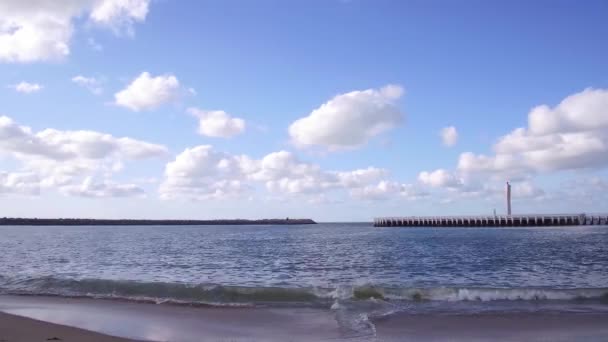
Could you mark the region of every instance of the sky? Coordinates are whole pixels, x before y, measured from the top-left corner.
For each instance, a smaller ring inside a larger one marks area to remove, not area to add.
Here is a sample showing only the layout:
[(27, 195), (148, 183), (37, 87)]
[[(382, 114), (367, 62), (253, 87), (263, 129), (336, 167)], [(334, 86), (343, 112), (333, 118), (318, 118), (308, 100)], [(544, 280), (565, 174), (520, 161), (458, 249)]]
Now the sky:
[(199, 0), (0, 0), (0, 216), (183, 219), (303, 217), (323, 221), (368, 221), (377, 216), (492, 214), (505, 212), (505, 181), (512, 182), (514, 213), (552, 213), (607, 212), (608, 195), (608, 1), (485, 1), (295, 0)]

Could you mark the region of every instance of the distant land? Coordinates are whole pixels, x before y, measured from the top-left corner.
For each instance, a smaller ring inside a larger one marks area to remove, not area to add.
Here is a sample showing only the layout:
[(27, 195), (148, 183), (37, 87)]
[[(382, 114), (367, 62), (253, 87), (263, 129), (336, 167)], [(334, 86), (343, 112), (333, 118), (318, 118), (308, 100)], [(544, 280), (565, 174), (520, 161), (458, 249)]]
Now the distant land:
[(317, 224), (313, 219), (292, 219), (288, 218), (282, 219), (261, 219), (257, 220), (237, 219), (198, 220), (157, 220), (135, 219), (93, 219), (71, 218), (59, 218), (55, 219), (39, 218), (5, 218), (0, 218), (0, 225), (47, 226), (75, 226), (86, 225), (90, 226), (111, 225), (122, 225), (126, 226), (141, 225), (286, 225)]

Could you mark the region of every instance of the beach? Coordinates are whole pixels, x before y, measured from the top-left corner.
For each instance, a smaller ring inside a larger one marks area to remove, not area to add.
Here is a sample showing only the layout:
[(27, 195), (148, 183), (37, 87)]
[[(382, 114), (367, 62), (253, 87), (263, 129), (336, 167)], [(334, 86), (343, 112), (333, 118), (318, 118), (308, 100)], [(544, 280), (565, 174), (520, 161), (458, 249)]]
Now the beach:
[[(133, 340), (190, 342), (203, 341), (302, 341), (339, 339), (342, 335), (330, 310), (299, 308), (244, 308), (196, 307), (177, 305), (138, 303), (124, 301), (36, 296), (0, 296), (0, 311), (51, 323), (75, 327), (108, 335), (117, 336)], [(20, 324), (27, 325), (28, 329), (42, 329), (46, 327), (29, 324), (41, 322), (28, 320), (19, 320)], [(14, 340), (0, 334), (0, 338), (12, 342)], [(59, 334), (62, 330), (49, 330)], [(54, 329), (66, 329), (54, 325)]]
[(0, 296), (0, 342), (64, 341), (116, 342), (131, 341), (165, 341), (184, 342), (207, 341), (427, 341), (605, 341), (608, 337), (608, 313), (495, 313), (462, 315), (448, 314), (411, 314), (403, 313), (372, 320), (374, 334), (355, 336), (339, 326), (335, 311), (316, 309), (212, 308), (149, 304), (107, 300), (43, 297)]
[(0, 341), (5, 342), (65, 341), (70, 342), (84, 341), (91, 342), (124, 342), (132, 340), (106, 335), (82, 329), (55, 324), (0, 312)]
[(399, 315), (375, 322), (377, 337), (380, 341), (512, 341), (599, 341), (608, 341), (608, 314), (544, 313), (529, 314), (515, 313), (496, 313), (494, 314), (460, 315)]

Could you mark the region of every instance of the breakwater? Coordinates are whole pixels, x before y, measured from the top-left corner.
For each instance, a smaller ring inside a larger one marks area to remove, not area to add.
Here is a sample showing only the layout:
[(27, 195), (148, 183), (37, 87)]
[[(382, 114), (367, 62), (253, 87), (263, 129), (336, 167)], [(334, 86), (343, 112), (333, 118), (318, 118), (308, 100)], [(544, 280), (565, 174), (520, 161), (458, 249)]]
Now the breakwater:
[(91, 219), (69, 218), (45, 219), (47, 218), (0, 218), (0, 226), (13, 225), (44, 226), (81, 226), (94, 225), (98, 226), (103, 225), (111, 226), (116, 225), (126, 226), (141, 225), (286, 225), (317, 224), (311, 219), (261, 219), (257, 220), (237, 219), (199, 220), (156, 220), (134, 219)]
[(374, 218), (374, 226), (379, 227), (495, 227), (538, 226), (567, 226), (590, 225), (608, 225), (608, 214), (529, 214), (523, 215), (455, 216), (420, 216), (398, 217), (382, 217)]

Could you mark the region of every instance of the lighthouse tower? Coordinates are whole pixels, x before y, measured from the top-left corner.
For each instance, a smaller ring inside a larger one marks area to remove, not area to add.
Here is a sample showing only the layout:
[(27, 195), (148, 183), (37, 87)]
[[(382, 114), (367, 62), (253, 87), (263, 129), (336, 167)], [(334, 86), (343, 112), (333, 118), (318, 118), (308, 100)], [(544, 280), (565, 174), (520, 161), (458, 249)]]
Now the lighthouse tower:
[(512, 212), (511, 207), (511, 186), (509, 182), (507, 180), (506, 185), (506, 193), (507, 215), (510, 216), (511, 216)]

